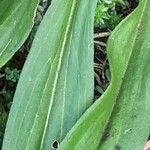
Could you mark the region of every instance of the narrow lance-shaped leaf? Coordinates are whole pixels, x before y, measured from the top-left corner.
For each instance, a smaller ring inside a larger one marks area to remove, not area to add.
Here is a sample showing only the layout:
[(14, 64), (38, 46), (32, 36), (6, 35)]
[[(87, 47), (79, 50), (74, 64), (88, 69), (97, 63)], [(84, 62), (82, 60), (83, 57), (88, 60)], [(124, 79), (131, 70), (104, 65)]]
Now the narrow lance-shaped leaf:
[(34, 150), (43, 149), (50, 150), (54, 141), (61, 142), (62, 140), (78, 119), (91, 104), (93, 99), (94, 84), (93, 75), (93, 38), (92, 40), (93, 30), (94, 10), (96, 6), (96, 0), (54, 0), (47, 12), (39, 28), (32, 46), (31, 51), (23, 69), (19, 82), (10, 113), (6, 129), (3, 145), (3, 150), (14, 150), (18, 149), (25, 150)]
[[(109, 40), (107, 49), (109, 62), (112, 75), (112, 79), (110, 85), (107, 90), (97, 102), (90, 108), (86, 112), (72, 129), (63, 141), (60, 146), (61, 150), (71, 149), (80, 150), (86, 149), (88, 147), (89, 150), (93, 150), (97, 149), (101, 138), (102, 138), (105, 127), (109, 121), (109, 127), (104, 136), (105, 142), (100, 142), (100, 150), (112, 150), (116, 149), (127, 150), (139, 150), (143, 149), (144, 145), (149, 134), (150, 112), (150, 71), (149, 67), (150, 57), (150, 10), (149, 12), (150, 4), (150, 0), (141, 0), (138, 8), (119, 25), (112, 34)], [(110, 120), (109, 119), (113, 109), (114, 107), (114, 111)]]
[(14, 54), (20, 47), (26, 39), (31, 29), (33, 24), (33, 20), (35, 16), (35, 12), (38, 4), (38, 0), (1, 0), (0, 3), (0, 67), (2, 67)]
[[(114, 150), (115, 146), (123, 150), (130, 150), (128, 149), (137, 150), (143, 150), (145, 144), (148, 138), (150, 129), (150, 69), (149, 65), (150, 61), (150, 10), (149, 12), (150, 4), (150, 0), (141, 0), (140, 4), (138, 8), (131, 17), (127, 19), (125, 23), (118, 28), (113, 35), (113, 37), (118, 36), (116, 35), (121, 35), (120, 38), (125, 35), (120, 33), (124, 31), (126, 26), (128, 26), (128, 30), (126, 29), (127, 33), (128, 32), (134, 36), (134, 40), (131, 47), (131, 52), (130, 59), (128, 63), (121, 88), (117, 98), (117, 102), (115, 106), (106, 131), (107, 136), (100, 144), (100, 150), (108, 150), (106, 149)], [(117, 41), (114, 41), (114, 47), (112, 44), (112, 48), (116, 48)], [(132, 21), (135, 19), (134, 23), (136, 23), (136, 27), (134, 28)], [(130, 49), (130, 45), (127, 44), (127, 48)], [(131, 35), (126, 41), (130, 39)]]

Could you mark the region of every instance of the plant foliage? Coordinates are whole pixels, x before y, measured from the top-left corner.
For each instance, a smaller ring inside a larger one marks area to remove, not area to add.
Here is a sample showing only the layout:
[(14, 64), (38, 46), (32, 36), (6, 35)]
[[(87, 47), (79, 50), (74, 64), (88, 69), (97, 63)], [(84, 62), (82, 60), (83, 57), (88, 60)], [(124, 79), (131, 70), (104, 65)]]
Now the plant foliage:
[(35, 14), (36, 8), (38, 4), (38, 0), (1, 0), (0, 3), (0, 36), (0, 68), (9, 60), (20, 47), (26, 39), (33, 25), (33, 21)]
[(30, 149), (51, 149), (57, 143), (61, 142), (68, 132), (83, 113), (92, 103), (94, 87), (93, 70), (93, 37), (92, 39), (93, 32), (94, 12), (96, 5), (96, 1), (86, 0), (76, 1), (78, 0), (56, 0), (53, 1), (44, 18), (40, 26), (33, 43), (30, 53), (26, 62), (19, 81), (13, 103), (8, 120), (3, 145), (3, 150)]
[[(85, 0), (54, 0), (47, 12), (39, 28), (33, 43), (30, 53), (26, 62), (20, 78), (7, 124), (3, 146), (3, 150), (30, 150), (45, 149), (47, 150), (59, 147), (60, 150), (83, 150), (88, 148), (90, 150), (110, 150), (119, 149), (126, 150), (130, 149), (135, 150), (142, 150), (149, 134), (150, 112), (150, 104), (149, 100), (150, 94), (150, 82), (149, 78), (150, 74), (148, 63), (150, 59), (150, 32), (149, 28), (150, 24), (150, 15), (149, 10), (150, 4), (150, 0), (141, 0), (136, 10), (123, 21), (118, 26), (113, 32), (109, 39), (107, 48), (111, 74), (111, 82), (105, 93), (92, 105), (94, 87), (93, 86), (93, 43), (92, 38), (93, 30), (94, 14), (97, 1)], [(5, 70), (8, 75), (8, 80), (12, 80), (14, 75), (10, 70)], [(35, 5), (31, 6), (33, 11)], [(0, 4), (4, 4), (3, 0)], [(6, 48), (8, 43), (6, 41)]]
[[(99, 150), (112, 150), (118, 148), (124, 150), (130, 149), (135, 150), (139, 150), (143, 149), (149, 134), (149, 124), (150, 116), (149, 118), (150, 104), (149, 100), (150, 94), (149, 92), (150, 88), (150, 82), (149, 78), (150, 74), (149, 67), (148, 63), (150, 59), (150, 36), (149, 38), (150, 32), (149, 28), (150, 26), (150, 12), (149, 14), (150, 1), (146, 0), (141, 0), (139, 5), (137, 9), (122, 22), (114, 31), (111, 36), (109, 40), (107, 49), (111, 72), (112, 74), (112, 79), (110, 85), (107, 90), (97, 102), (91, 106), (72, 129), (63, 141), (59, 148), (62, 150), (71, 149), (82, 150), (87, 148), (91, 150), (97, 149), (99, 144)], [(100, 143), (100, 138), (102, 139)]]

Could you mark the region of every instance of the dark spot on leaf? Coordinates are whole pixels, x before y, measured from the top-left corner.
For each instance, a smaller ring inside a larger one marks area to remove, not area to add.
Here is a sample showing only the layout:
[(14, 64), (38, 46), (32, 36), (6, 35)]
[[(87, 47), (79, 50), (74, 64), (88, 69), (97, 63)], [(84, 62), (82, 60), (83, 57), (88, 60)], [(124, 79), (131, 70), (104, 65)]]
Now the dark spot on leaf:
[(132, 115), (131, 118), (134, 119), (138, 117), (136, 115)]
[(115, 148), (115, 150), (121, 150), (121, 147), (118, 145), (116, 145)]
[(58, 149), (59, 147), (59, 142), (58, 141), (54, 141), (52, 145), (53, 150), (54, 149)]

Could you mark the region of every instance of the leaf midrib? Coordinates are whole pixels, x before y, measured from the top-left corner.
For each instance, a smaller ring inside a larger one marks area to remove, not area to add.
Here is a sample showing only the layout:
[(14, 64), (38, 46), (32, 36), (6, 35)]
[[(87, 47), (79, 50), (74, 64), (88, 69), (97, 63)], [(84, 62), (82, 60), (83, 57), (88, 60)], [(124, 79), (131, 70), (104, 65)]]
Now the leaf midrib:
[(41, 140), (40, 149), (41, 150), (43, 146), (46, 132), (47, 130), (49, 119), (51, 110), (53, 103), (53, 99), (54, 101), (56, 87), (58, 82), (58, 78), (62, 62), (63, 55), (65, 50), (65, 46), (67, 42), (68, 37), (67, 39), (67, 37), (69, 33), (72, 22), (73, 17), (74, 15), (74, 11), (76, 6), (77, 0), (73, 0), (71, 8), (71, 10), (67, 23), (68, 21), (67, 27), (66, 25), (66, 29), (65, 31), (63, 40), (60, 46), (60, 52), (59, 61), (57, 66), (56, 75), (54, 79), (54, 84), (51, 86), (53, 86), (52, 90), (52, 94), (50, 100), (49, 108), (48, 111), (45, 125), (42, 138)]
[[(50, 102), (51, 102), (50, 104), (49, 111), (51, 110), (53, 101), (54, 99), (55, 92), (56, 86), (58, 79), (57, 81), (58, 77), (60, 68), (61, 68), (62, 57), (63, 57), (65, 46), (67, 42), (67, 36), (69, 32), (70, 27), (72, 23), (71, 23), (74, 13), (73, 14), (76, 5), (75, 5), (77, 1), (75, 0), (74, 0), (71, 8), (71, 11), (68, 21), (69, 22), (66, 28), (64, 35), (65, 38), (64, 39), (62, 42), (61, 44), (60, 42), (60, 47), (61, 51), (60, 56), (59, 62), (56, 68), (58, 68), (56, 72), (55, 81), (53, 85), (52, 94)], [(50, 111), (47, 116), (47, 120), (46, 122), (48, 122), (48, 117), (49, 119), (50, 113)], [(44, 129), (45, 131), (47, 128), (48, 123), (46, 123), (46, 125)], [(54, 63), (57, 58), (57, 56), (56, 56), (53, 61)], [(43, 141), (44, 139), (45, 134), (46, 130), (43, 135), (43, 139), (42, 137)]]

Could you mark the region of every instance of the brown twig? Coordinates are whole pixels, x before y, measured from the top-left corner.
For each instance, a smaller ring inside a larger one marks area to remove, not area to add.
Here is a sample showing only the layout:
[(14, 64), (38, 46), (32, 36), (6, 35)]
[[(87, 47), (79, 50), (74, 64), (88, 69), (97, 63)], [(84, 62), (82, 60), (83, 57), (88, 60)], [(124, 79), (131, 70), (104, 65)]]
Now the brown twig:
[(100, 46), (106, 47), (106, 43), (105, 43), (101, 41), (94, 41), (94, 44), (98, 44)]
[(94, 35), (94, 39), (99, 38), (108, 37), (110, 34), (110, 32), (105, 32), (101, 33), (95, 33)]

